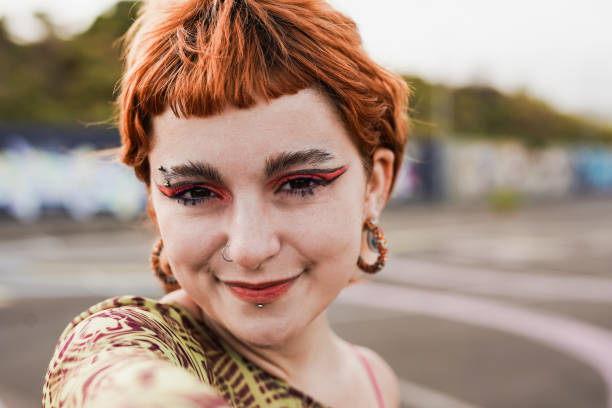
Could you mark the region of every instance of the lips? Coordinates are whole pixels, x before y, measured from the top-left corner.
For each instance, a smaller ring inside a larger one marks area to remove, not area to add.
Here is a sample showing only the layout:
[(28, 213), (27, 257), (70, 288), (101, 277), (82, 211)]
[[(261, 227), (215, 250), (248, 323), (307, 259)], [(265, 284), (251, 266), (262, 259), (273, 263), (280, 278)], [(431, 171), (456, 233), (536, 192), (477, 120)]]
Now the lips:
[(270, 303), (278, 299), (288, 292), (291, 287), (299, 277), (302, 274), (289, 279), (252, 283), (237, 281), (224, 281), (234, 295), (245, 301), (253, 303)]

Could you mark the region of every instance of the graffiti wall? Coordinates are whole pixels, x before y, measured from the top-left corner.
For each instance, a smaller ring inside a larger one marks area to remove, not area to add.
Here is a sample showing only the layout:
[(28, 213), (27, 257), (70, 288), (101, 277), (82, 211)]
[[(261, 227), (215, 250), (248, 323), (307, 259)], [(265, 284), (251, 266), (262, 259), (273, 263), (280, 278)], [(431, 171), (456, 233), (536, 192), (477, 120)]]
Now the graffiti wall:
[(34, 221), (46, 212), (61, 211), (76, 219), (85, 219), (101, 213), (110, 214), (121, 219), (129, 219), (141, 213), (145, 203), (145, 192), (141, 183), (137, 181), (132, 171), (109, 156), (104, 156), (88, 148), (84, 147), (64, 153), (33, 148), (25, 142), (0, 152), (0, 209), (17, 219), (24, 221)]
[(516, 191), (525, 195), (534, 196), (560, 197), (571, 193), (573, 182), (573, 176), (572, 153), (568, 150), (556, 147), (543, 150), (529, 150), (517, 143), (510, 142), (496, 144), (480, 142), (471, 143), (450, 143), (446, 146), (448, 191), (450, 198), (467, 199), (482, 196), (494, 191), (505, 189)]
[(543, 149), (528, 149), (519, 143), (510, 141), (495, 143), (480, 141), (431, 140), (414, 142), (409, 146), (393, 197), (394, 201), (437, 201), (441, 200), (472, 201), (482, 199), (498, 191), (512, 191), (524, 197), (535, 198), (559, 198), (591, 193), (603, 193), (612, 192), (612, 147), (605, 148), (599, 147), (551, 147)]
[(585, 147), (576, 150), (574, 159), (575, 171), (576, 190), (581, 193), (588, 192), (612, 192), (612, 149), (607, 150)]

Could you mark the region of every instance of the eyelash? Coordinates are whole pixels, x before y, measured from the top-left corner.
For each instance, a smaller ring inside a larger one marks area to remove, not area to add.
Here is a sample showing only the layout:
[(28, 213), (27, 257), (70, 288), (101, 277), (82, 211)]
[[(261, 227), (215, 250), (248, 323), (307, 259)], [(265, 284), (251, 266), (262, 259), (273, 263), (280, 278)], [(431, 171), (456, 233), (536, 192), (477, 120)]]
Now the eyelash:
[[(288, 196), (298, 196), (306, 200), (308, 196), (313, 196), (320, 187), (326, 187), (342, 175), (346, 171), (346, 167), (342, 167), (337, 169), (333, 169), (329, 172), (318, 174), (301, 173), (285, 176), (268, 184), (275, 187), (275, 193), (283, 193)], [(223, 200), (228, 197), (219, 191), (206, 185), (183, 185), (185, 186), (165, 187), (160, 187), (161, 192), (168, 197), (174, 199), (179, 203), (186, 206), (194, 206), (208, 201), (215, 198)], [(197, 190), (202, 190), (207, 192), (208, 196), (197, 198), (186, 198), (182, 196)], [(308, 182), (307, 187), (293, 188), (284, 191), (283, 186), (288, 186), (293, 182)]]
[[(178, 203), (187, 206), (194, 206), (218, 197), (213, 196), (218, 195), (205, 187), (200, 187), (198, 186), (193, 188), (186, 190), (172, 197), (176, 199)], [(185, 193), (191, 192), (198, 189), (203, 190), (210, 194), (210, 196), (203, 197), (197, 198), (185, 198), (181, 195), (187, 194)]]
[[(308, 177), (302, 176), (300, 177), (294, 177), (282, 182), (278, 188), (275, 193), (281, 192), (288, 196), (300, 196), (304, 198), (308, 195), (313, 196), (315, 191), (320, 187), (326, 187), (330, 182), (326, 180), (315, 177)], [(285, 186), (289, 186), (293, 182), (305, 182), (310, 183), (305, 187), (291, 188), (287, 190), (281, 189)]]
[[(215, 198), (218, 198), (223, 200), (227, 198), (227, 195), (220, 190), (209, 185), (195, 184), (182, 184), (184, 185), (172, 186), (158, 186), (159, 190), (166, 196), (177, 201), (179, 203), (186, 206), (194, 206)], [(208, 196), (195, 198), (185, 198), (184, 195), (198, 191), (200, 190)]]

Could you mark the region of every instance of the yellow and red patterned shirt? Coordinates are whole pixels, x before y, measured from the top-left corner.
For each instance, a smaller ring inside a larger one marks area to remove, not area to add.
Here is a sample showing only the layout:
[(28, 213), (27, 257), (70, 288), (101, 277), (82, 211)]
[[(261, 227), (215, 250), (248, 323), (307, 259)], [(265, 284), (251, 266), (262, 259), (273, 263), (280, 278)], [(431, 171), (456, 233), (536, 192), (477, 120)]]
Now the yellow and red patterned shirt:
[(233, 350), (202, 321), (180, 306), (172, 304), (164, 304), (147, 298), (126, 296), (106, 300), (95, 305), (75, 318), (62, 333), (47, 372), (43, 393), (43, 408), (123, 407), (173, 407), (177, 408), (206, 407), (273, 407), (302, 407), (323, 408), (321, 404), (279, 379), (264, 371)]

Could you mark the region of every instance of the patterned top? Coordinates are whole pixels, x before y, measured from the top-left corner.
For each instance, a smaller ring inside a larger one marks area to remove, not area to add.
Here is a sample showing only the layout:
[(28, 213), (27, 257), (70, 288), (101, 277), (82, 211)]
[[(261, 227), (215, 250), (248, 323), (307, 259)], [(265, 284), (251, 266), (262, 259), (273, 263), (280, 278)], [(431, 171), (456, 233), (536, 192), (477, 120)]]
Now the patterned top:
[(43, 408), (116, 407), (249, 407), (297, 408), (302, 407), (323, 408), (322, 404), (258, 367), (232, 349), (203, 322), (178, 305), (161, 303), (150, 299), (126, 296), (106, 300), (93, 306), (75, 318), (62, 333), (47, 372), (43, 393)]

